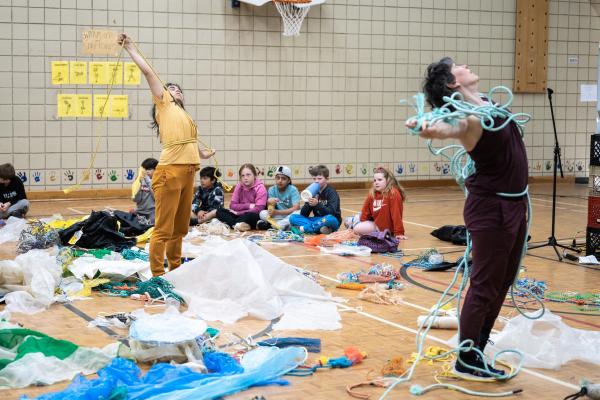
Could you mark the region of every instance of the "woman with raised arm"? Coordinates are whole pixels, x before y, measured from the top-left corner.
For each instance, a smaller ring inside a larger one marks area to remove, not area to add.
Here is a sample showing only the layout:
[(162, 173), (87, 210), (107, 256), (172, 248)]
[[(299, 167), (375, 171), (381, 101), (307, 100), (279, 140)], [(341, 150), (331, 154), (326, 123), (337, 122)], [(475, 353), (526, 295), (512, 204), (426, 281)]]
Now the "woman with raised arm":
[(167, 256), (169, 270), (173, 270), (181, 265), (182, 239), (188, 233), (189, 217), (194, 191), (194, 173), (199, 169), (200, 159), (210, 158), (214, 154), (214, 150), (201, 150), (197, 143), (197, 126), (185, 109), (183, 91), (179, 85), (172, 83), (164, 85), (156, 73), (140, 53), (137, 47), (126, 34), (122, 32), (119, 36), (119, 43), (128, 53), (144, 75), (152, 93), (153, 102), (151, 127), (157, 132), (162, 146), (162, 152), (152, 180), (152, 187), (155, 197), (155, 225), (150, 244), (150, 266), (154, 276), (164, 275), (165, 271), (164, 265), (165, 251)]

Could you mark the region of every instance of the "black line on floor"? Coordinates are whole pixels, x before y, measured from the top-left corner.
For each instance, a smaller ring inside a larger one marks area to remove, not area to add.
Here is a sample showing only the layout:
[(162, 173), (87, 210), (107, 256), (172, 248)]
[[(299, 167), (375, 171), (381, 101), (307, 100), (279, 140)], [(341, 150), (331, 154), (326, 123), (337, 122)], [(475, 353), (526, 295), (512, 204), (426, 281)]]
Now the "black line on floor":
[[(105, 333), (112, 338), (117, 340), (124, 344), (124, 345), (129, 346), (129, 343), (127, 339), (124, 339), (118, 334), (108, 327), (96, 326), (96, 328), (100, 329)], [(64, 307), (78, 316), (89, 322), (95, 320), (76, 307), (69, 303), (64, 303), (63, 305)]]

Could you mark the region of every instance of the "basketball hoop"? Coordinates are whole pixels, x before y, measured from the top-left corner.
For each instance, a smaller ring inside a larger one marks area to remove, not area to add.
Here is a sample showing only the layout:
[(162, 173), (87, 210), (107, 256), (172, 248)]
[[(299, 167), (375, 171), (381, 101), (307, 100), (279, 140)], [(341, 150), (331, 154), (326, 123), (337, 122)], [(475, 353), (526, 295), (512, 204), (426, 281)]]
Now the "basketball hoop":
[(304, 19), (308, 13), (311, 6), (323, 4), (327, 0), (238, 0), (255, 6), (261, 6), (272, 1), (275, 3), (276, 7), (282, 18), (283, 22), (283, 36), (299, 36), (301, 26)]
[(283, 22), (283, 36), (299, 36), (301, 25), (309, 10), (312, 4), (312, 0), (273, 0), (279, 13), (281, 14)]

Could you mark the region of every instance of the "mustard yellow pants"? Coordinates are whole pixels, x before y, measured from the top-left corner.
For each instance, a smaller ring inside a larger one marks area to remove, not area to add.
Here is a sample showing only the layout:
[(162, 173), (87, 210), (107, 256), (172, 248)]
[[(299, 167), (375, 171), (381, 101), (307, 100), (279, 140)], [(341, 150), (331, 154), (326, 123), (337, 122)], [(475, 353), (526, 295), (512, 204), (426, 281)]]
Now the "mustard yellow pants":
[(173, 165), (158, 165), (152, 179), (152, 187), (155, 199), (155, 226), (150, 242), (150, 250), (149, 255), (151, 271), (155, 277), (165, 274), (164, 262), (165, 250), (170, 271), (181, 265), (182, 239), (188, 232), (191, 207), (193, 196), (194, 175), (198, 168), (196, 165), (184, 164), (175, 164)]

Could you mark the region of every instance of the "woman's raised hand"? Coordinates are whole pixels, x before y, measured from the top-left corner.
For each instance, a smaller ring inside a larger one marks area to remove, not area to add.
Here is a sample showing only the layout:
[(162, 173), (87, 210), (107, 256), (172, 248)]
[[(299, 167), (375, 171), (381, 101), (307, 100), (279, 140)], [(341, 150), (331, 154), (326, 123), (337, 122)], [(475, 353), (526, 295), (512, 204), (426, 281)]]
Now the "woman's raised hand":
[(127, 44), (131, 43), (131, 40), (129, 36), (125, 33), (120, 33), (118, 37), (118, 44), (121, 46), (127, 45)]

